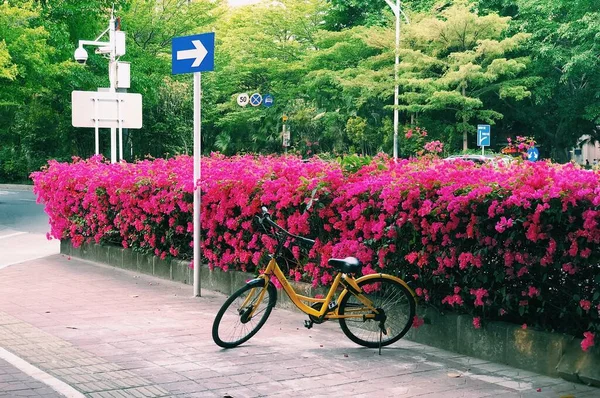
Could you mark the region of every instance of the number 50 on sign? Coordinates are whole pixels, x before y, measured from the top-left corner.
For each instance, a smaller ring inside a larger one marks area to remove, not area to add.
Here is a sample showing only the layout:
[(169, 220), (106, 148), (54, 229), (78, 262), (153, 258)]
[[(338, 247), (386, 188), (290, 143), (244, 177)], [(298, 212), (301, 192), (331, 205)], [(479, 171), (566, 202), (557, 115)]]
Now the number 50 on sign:
[(249, 95), (246, 93), (241, 93), (243, 94), (239, 94), (237, 100), (238, 105), (244, 107), (248, 105), (249, 101)]

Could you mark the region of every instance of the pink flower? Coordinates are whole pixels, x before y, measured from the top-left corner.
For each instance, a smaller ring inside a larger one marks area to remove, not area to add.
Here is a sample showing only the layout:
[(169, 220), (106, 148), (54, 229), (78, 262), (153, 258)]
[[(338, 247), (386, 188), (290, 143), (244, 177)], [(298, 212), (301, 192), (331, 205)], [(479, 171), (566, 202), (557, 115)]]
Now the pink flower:
[(574, 275), (576, 273), (577, 269), (571, 263), (567, 263), (562, 266), (562, 270), (566, 272), (570, 275)]
[(437, 140), (426, 143), (424, 146), (424, 149), (429, 152), (436, 153), (441, 153), (443, 150), (444, 144), (438, 140)]
[(512, 218), (507, 218), (503, 216), (500, 220), (496, 225), (495, 228), (499, 233), (503, 233), (506, 229), (510, 228), (513, 226), (513, 222)]
[(483, 298), (489, 296), (488, 292), (486, 289), (482, 288), (477, 288), (479, 289), (472, 289), (470, 290), (470, 294), (476, 296), (475, 301), (474, 303), (475, 307), (480, 306), (484, 306)]
[(412, 137), (413, 133), (412, 129), (410, 129), (406, 132), (405, 136), (408, 140), (409, 139)]
[(474, 317), (473, 320), (473, 325), (475, 329), (480, 329), (481, 327), (481, 321), (480, 317)]
[(412, 326), (413, 328), (417, 329), (425, 323), (424, 318), (419, 318), (416, 314), (413, 319)]
[(405, 259), (411, 264), (412, 264), (417, 260), (419, 256), (417, 252), (411, 252), (405, 256)]
[(523, 330), (526, 330), (528, 327), (526, 323), (523, 323), (521, 327)]
[(529, 286), (527, 295), (532, 298), (540, 295), (540, 293), (538, 289), (532, 286)]
[(591, 307), (592, 303), (588, 300), (580, 300), (579, 304), (582, 309), (587, 312), (591, 309)]
[(443, 298), (442, 300), (442, 304), (447, 304), (453, 307), (454, 307), (455, 304), (461, 306), (464, 304), (463, 300), (459, 294), (455, 294), (453, 295), (449, 295)]
[(583, 333), (584, 337), (584, 338), (581, 343), (582, 350), (584, 351), (588, 351), (590, 347), (595, 346), (594, 341), (595, 335), (591, 332), (588, 331)]

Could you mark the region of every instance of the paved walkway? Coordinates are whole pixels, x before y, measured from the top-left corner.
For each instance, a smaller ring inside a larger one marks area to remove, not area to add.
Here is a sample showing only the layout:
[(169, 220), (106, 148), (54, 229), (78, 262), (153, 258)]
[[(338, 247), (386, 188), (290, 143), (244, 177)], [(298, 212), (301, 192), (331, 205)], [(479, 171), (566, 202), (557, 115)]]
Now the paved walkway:
[(55, 398), (64, 397), (49, 386), (18, 369), (3, 359), (0, 359), (0, 397), (36, 397)]
[[(58, 397), (63, 396), (99, 398), (132, 397), (328, 397), (565, 397), (592, 398), (600, 395), (599, 389), (571, 383), (405, 341), (384, 349), (381, 357), (376, 350), (358, 347), (346, 339), (336, 323), (328, 322), (308, 330), (303, 327), (304, 315), (276, 308), (262, 330), (246, 344), (231, 350), (222, 350), (213, 343), (211, 336), (212, 320), (226, 296), (206, 291), (201, 298), (191, 298), (192, 287), (56, 255), (0, 269), (0, 348), (32, 367), (21, 371), (8, 361), (0, 359), (0, 397)], [(46, 382), (69, 387), (56, 392), (38, 381), (41, 373), (46, 375)]]

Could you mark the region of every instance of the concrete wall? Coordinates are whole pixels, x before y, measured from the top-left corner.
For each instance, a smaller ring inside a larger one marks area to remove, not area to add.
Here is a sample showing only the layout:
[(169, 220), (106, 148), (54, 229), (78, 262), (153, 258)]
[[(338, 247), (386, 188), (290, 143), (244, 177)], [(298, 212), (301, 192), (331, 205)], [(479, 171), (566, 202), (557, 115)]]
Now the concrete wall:
[[(426, 323), (417, 329), (412, 329), (405, 338), (420, 343), (440, 348), (458, 353), (512, 366), (550, 376), (561, 377), (570, 381), (600, 386), (600, 350), (597, 346), (587, 352), (583, 352), (580, 346), (581, 340), (567, 335), (524, 329), (517, 325), (501, 322), (485, 322), (481, 329), (473, 329), (472, 317), (464, 315), (441, 314), (436, 309), (417, 307), (418, 314), (426, 319)], [(188, 284), (193, 284), (193, 272), (188, 262), (172, 260), (162, 260), (155, 256), (143, 255), (122, 247), (86, 244), (74, 249), (69, 241), (61, 241), (61, 253), (75, 257)], [(243, 286), (246, 281), (254, 278), (254, 274), (239, 272), (224, 272), (219, 269), (211, 270), (206, 267), (201, 267), (201, 288), (219, 292), (229, 295)], [(292, 283), (299, 294), (313, 296), (318, 293), (325, 294), (325, 288), (316, 288), (304, 283)], [(281, 289), (278, 293), (278, 306), (288, 309), (296, 308)]]

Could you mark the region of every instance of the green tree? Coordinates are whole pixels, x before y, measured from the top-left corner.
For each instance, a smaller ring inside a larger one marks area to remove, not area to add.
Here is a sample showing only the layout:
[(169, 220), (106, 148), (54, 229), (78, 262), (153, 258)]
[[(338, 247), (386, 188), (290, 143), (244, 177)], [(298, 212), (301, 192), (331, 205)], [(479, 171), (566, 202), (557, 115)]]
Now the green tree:
[(597, 128), (600, 123), (600, 75), (594, 71), (600, 70), (600, 44), (597, 39), (600, 35), (600, 14), (596, 0), (558, 0), (550, 2), (539, 0), (515, 0), (519, 7), (519, 24), (533, 35), (527, 47), (533, 61), (530, 72), (543, 78), (532, 91), (534, 99), (528, 108), (516, 110), (513, 117), (527, 126), (544, 148), (544, 154), (562, 162), (569, 161), (568, 149), (575, 146), (580, 136), (587, 133), (594, 140), (600, 139), (600, 133)]
[[(304, 116), (296, 118), (293, 114), (296, 108), (313, 109), (312, 98), (304, 92), (303, 84), (309, 70), (305, 62), (306, 54), (318, 48), (317, 36), (323, 21), (325, 2), (321, 0), (311, 0), (301, 1), (285, 0), (278, 3), (262, 4), (253, 7), (250, 14), (246, 8), (233, 9), (222, 17), (216, 34), (220, 42), (220, 53), (217, 70), (209, 77), (214, 89), (210, 91), (211, 99), (215, 105), (207, 110), (206, 147), (230, 154), (242, 151), (265, 152), (276, 152), (282, 150), (280, 133), (281, 129), (281, 115), (289, 114), (293, 145), (299, 145), (300, 132), (308, 133), (321, 122), (303, 123), (307, 120)], [(240, 108), (236, 103), (237, 94), (245, 92), (251, 94), (255, 92), (273, 94), (275, 101), (273, 108), (253, 107)]]
[[(334, 30), (341, 30), (358, 26), (385, 26), (389, 23), (391, 12), (385, 0), (327, 0), (330, 5), (327, 14), (326, 22), (327, 29)], [(440, 3), (440, 0), (404, 0), (400, 2), (403, 10), (415, 12), (422, 12), (430, 10), (436, 3)], [(442, 7), (446, 2), (441, 2)]]
[(127, 53), (122, 59), (131, 62), (132, 83), (130, 91), (142, 93), (144, 100), (144, 124), (142, 129), (131, 131), (131, 141), (135, 153), (139, 156), (149, 155), (160, 157), (182, 153), (191, 153), (193, 138), (193, 87), (191, 75), (171, 76), (171, 38), (210, 31), (211, 26), (221, 14), (220, 2), (211, 1), (163, 0), (159, 1), (139, 0), (129, 0), (119, 13), (121, 18), (122, 28), (127, 34)]
[[(45, 162), (45, 152), (50, 142), (60, 143), (56, 148), (65, 141), (64, 133), (58, 128), (60, 114), (53, 112), (59, 83), (63, 74), (54, 55), (56, 50), (50, 43), (50, 33), (41, 25), (40, 8), (29, 2), (18, 2), (14, 5), (5, 1), (0, 7), (0, 50), (0, 126), (0, 179), (7, 181), (24, 181), (27, 177), (28, 172), (37, 168)], [(61, 154), (59, 149), (54, 155)]]
[(532, 81), (522, 77), (529, 61), (526, 57), (511, 57), (527, 38), (528, 34), (505, 35), (510, 18), (492, 14), (480, 16), (465, 2), (461, 1), (441, 11), (436, 17), (426, 17), (412, 24), (406, 29), (401, 69), (403, 73), (400, 81), (404, 92), (401, 97), (404, 103), (400, 108), (413, 114), (420, 112), (450, 112), (454, 114), (455, 122), (449, 138), (450, 142), (458, 142), (458, 137), (462, 137), (462, 147), (465, 152), (468, 148), (468, 137), (475, 132), (474, 125), (480, 122), (493, 124), (504, 115), (486, 105), (486, 99), (493, 95), (501, 99), (522, 100), (531, 94), (528, 88)]

